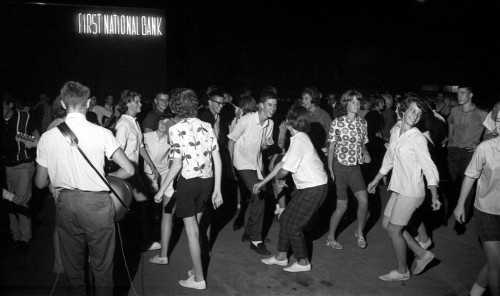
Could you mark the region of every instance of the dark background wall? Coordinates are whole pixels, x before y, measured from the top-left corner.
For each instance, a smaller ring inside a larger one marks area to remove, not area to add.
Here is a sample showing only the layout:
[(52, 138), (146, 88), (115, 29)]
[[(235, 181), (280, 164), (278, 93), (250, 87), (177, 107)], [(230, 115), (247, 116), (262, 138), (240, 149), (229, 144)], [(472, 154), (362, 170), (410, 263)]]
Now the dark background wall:
[[(153, 9), (56, 5), (23, 5), (9, 5), (7, 18), (3, 19), (2, 24), (7, 42), (2, 42), (2, 47), (7, 53), (3, 55), (2, 72), (5, 85), (4, 90), (24, 96), (32, 96), (36, 97), (43, 92), (55, 97), (63, 84), (69, 80), (79, 81), (89, 86), (92, 92), (100, 96), (110, 93), (118, 95), (122, 89), (127, 88), (142, 91), (146, 96), (167, 88), (167, 55), (165, 35), (161, 36), (96, 35), (78, 34), (78, 13), (97, 13), (162, 16), (165, 22), (164, 10)], [(166, 27), (163, 22), (163, 35)]]
[(166, 18), (165, 39), (109, 38), (82, 38), (61, 26), (66, 15), (75, 7), (34, 7), (26, 4), (2, 21), (7, 27), (7, 41), (1, 44), (10, 53), (4, 56), (7, 75), (14, 89), (52, 92), (69, 79), (83, 80), (98, 92), (115, 92), (124, 87), (136, 88), (148, 93), (180, 86), (202, 91), (211, 83), (235, 92), (248, 85), (256, 90), (265, 85), (273, 84), (282, 89), (298, 90), (307, 85), (313, 85), (325, 90), (340, 92), (352, 87), (366, 91), (419, 91), (423, 84), (443, 85), (474, 84), (476, 101), (488, 104), (497, 99), (497, 85), (500, 80), (499, 37), (500, 19), (498, 15), (500, 1), (453, 1), (449, 0), (377, 1), (244, 1), (240, 0), (170, 1), (109, 1), (85, 1), (85, 4), (128, 6), (132, 9), (147, 7), (163, 10)]

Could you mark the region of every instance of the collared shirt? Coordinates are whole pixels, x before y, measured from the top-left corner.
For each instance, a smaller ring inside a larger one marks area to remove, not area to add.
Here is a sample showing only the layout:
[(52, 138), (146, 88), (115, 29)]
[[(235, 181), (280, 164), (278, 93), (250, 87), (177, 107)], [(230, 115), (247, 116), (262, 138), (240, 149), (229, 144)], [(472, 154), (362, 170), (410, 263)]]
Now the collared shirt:
[(335, 143), (334, 150), (334, 155), (339, 162), (340, 163), (347, 166), (354, 166), (358, 164), (362, 164), (362, 145), (368, 143), (367, 130), (367, 124), (366, 120), (356, 116), (353, 120), (346, 116), (342, 116), (333, 120), (330, 129), (328, 137), (328, 142)]
[(170, 127), (169, 134), (170, 142), (174, 158), (182, 158), (183, 167), (181, 173), (185, 179), (189, 179), (197, 177), (202, 178), (209, 178), (213, 176), (212, 161), (212, 152), (219, 150), (216, 136), (211, 125), (197, 118), (187, 118), (182, 120), (178, 123)]
[[(168, 171), (169, 165), (168, 161), (169, 159), (168, 155), (170, 148), (169, 140), (167, 135), (161, 138), (159, 138), (156, 130), (151, 132), (144, 133), (144, 145), (151, 159), (159, 173), (163, 176), (163, 173)], [(151, 174), (153, 173), (150, 167), (147, 163), (144, 163), (144, 172), (147, 174)]]
[[(77, 189), (87, 191), (108, 191), (108, 188), (79, 152), (76, 147), (71, 146), (69, 142), (57, 128), (53, 128), (43, 134), (37, 146), (37, 155), (36, 162), (40, 165), (47, 168), (51, 184), (56, 188)], [(69, 113), (66, 117), (66, 122), (78, 139), (79, 146), (99, 172), (104, 175), (104, 156), (111, 158), (120, 145), (113, 135), (111, 131), (88, 122), (83, 114), (77, 113)]]
[(318, 106), (316, 106), (316, 108), (314, 112), (309, 112), (310, 118), (310, 122), (316, 122), (320, 123), (324, 130), (325, 134), (328, 133), (330, 126), (332, 122), (331, 116), (324, 110)]
[(140, 148), (144, 146), (143, 143), (143, 135), (137, 122), (135, 118), (130, 116), (126, 114), (122, 114), (116, 125), (116, 138), (120, 144), (121, 147), (124, 151), (128, 159), (136, 166), (138, 165)]
[(155, 130), (158, 128), (158, 124), (161, 114), (163, 114), (164, 113), (156, 108), (155, 109), (150, 111), (146, 116), (142, 122), (142, 125), (143, 129), (149, 128), (150, 129), (154, 131)]
[(300, 132), (290, 138), (290, 147), (282, 160), (283, 164), (282, 168), (289, 171), (293, 174), (292, 176), (297, 189), (303, 189), (323, 185), (327, 183), (327, 177), (323, 163), (320, 159), (308, 135), (302, 132)]
[(476, 194), (476, 198), (474, 206), (480, 211), (496, 215), (500, 215), (500, 137), (497, 137), (483, 142), (477, 147), (465, 172), (465, 175), (478, 180)]
[(493, 132), (496, 127), (495, 122), (492, 118), (492, 112), (490, 111), (485, 119), (483, 123), (483, 126), (487, 128), (490, 132)]
[(228, 136), (229, 139), (235, 141), (235, 145), (233, 159), (233, 164), (237, 170), (256, 170), (259, 180), (263, 179), (262, 173), (263, 167), (261, 150), (263, 146), (275, 144), (272, 137), (274, 123), (271, 119), (267, 119), (261, 126), (258, 112), (257, 112), (247, 114), (240, 118), (233, 130)]
[(452, 147), (467, 148), (479, 144), (481, 136), (484, 130), (483, 122), (486, 119), (487, 113), (473, 105), (472, 109), (464, 113), (461, 106), (457, 106), (452, 109), (448, 118), (448, 124), (454, 126), (454, 131), (448, 142), (448, 147)]
[(384, 157), (380, 173), (386, 175), (392, 168), (393, 171), (388, 190), (410, 197), (425, 197), (425, 187), (423, 177), (425, 175), (428, 186), (433, 185), (438, 185), (439, 179), (438, 171), (430, 156), (427, 146), (427, 141), (424, 135), (415, 127), (414, 127), (402, 134), (400, 134), (401, 127), (393, 129), (391, 136), (389, 146)]

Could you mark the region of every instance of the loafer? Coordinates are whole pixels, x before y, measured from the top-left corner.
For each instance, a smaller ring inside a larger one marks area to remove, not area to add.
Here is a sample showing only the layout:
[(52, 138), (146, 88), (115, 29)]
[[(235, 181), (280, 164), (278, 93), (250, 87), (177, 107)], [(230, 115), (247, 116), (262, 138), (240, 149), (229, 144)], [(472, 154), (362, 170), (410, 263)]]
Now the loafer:
[(412, 273), (414, 274), (418, 274), (422, 273), (428, 264), (435, 258), (435, 254), (427, 250), (423, 258), (421, 259), (415, 259), (412, 265)]
[(410, 273), (408, 269), (407, 272), (403, 274), (399, 273), (397, 270), (393, 270), (387, 274), (378, 277), (382, 280), (385, 281), (400, 281), (409, 280), (410, 278)]
[(155, 264), (164, 265), (168, 264), (168, 258), (166, 257), (162, 257), (158, 255), (155, 256), (150, 258), (149, 257), (149, 262)]
[(157, 242), (153, 242), (147, 249), (147, 251), (150, 251), (157, 250), (161, 249), (161, 244)]
[(206, 289), (206, 282), (204, 281), (196, 282), (194, 279), (194, 277), (189, 277), (188, 279), (179, 281), (179, 284), (184, 287), (189, 288), (200, 290)]
[(287, 266), (288, 264), (288, 259), (282, 260), (276, 260), (275, 256), (271, 256), (273, 257), (262, 259), (261, 258), (261, 262), (267, 265), (272, 265)]
[(250, 249), (253, 250), (259, 254), (264, 255), (269, 255), (272, 253), (266, 248), (265, 243), (262, 242), (256, 245), (258, 246), (255, 246), (251, 241), (250, 243)]
[(311, 269), (311, 264), (304, 265), (300, 265), (296, 262), (295, 262), (290, 266), (285, 268), (282, 270), (289, 272), (301, 272), (310, 271)]

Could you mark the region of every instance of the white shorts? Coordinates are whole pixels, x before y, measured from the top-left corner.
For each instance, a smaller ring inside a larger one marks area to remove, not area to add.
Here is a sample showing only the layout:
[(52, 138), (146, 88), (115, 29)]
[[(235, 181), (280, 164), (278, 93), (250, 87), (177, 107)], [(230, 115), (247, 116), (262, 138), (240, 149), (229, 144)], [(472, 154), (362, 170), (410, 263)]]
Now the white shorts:
[(416, 209), (424, 202), (425, 197), (410, 197), (402, 195), (398, 193), (393, 192), (388, 202), (384, 211), (384, 216), (389, 217), (389, 222), (395, 225), (406, 226), (411, 218)]

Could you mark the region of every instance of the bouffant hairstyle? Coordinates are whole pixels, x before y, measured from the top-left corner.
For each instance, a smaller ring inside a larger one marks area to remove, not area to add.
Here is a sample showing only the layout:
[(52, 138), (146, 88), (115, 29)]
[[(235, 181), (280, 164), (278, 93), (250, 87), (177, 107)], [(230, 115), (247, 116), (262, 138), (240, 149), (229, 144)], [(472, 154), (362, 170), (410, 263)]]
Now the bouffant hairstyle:
[(347, 115), (347, 104), (354, 99), (362, 100), (362, 94), (359, 92), (355, 90), (349, 90), (345, 92), (344, 92), (341, 97), (338, 104), (337, 104), (335, 108), (334, 113), (335, 118), (336, 118)]
[(428, 107), (424, 102), (417, 94), (409, 92), (411, 93), (405, 93), (405, 98), (399, 102), (398, 109), (397, 108), (398, 115), (402, 118), (404, 113), (406, 112), (412, 103), (415, 103), (418, 108), (422, 110), (423, 113), (429, 112), (429, 108)]
[(68, 81), (64, 85), (61, 90), (60, 94), (63, 101), (67, 108), (81, 106), (86, 106), (87, 101), (90, 95), (90, 91), (88, 87), (78, 82)]
[(130, 90), (123, 90), (121, 94), (121, 98), (118, 104), (118, 111), (122, 114), (126, 113), (127, 109), (128, 109), (127, 104), (133, 101), (135, 97), (137, 97), (141, 98), (141, 94), (138, 92)]
[(306, 108), (302, 106), (296, 105), (289, 110), (289, 111), (287, 115), (287, 125), (298, 131), (306, 133), (309, 132), (310, 126), (310, 120), (308, 112)]
[(181, 118), (189, 118), (197, 116), (197, 111), (199, 102), (198, 98), (196, 94), (193, 90), (185, 88), (178, 88), (173, 90), (171, 94), (171, 98), (170, 105), (172, 112)]
[(243, 110), (243, 114), (247, 114), (248, 113), (257, 111), (258, 109), (255, 99), (251, 96), (243, 96), (240, 100), (239, 105), (242, 110)]
[(320, 105), (321, 101), (320, 97), (319, 96), (319, 92), (316, 88), (312, 87), (307, 87), (302, 91), (301, 96), (302, 97), (307, 94), (312, 98), (311, 103), (317, 106)]

